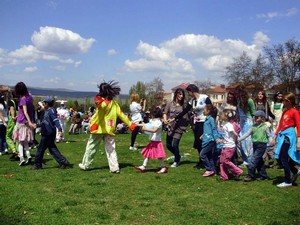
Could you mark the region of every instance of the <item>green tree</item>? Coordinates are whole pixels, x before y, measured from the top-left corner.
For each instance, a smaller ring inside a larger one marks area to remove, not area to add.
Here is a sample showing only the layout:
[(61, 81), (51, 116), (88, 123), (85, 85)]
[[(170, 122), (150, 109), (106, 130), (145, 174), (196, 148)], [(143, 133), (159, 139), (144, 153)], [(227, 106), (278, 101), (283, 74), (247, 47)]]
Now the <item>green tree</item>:
[(138, 81), (137, 82), (137, 83), (131, 87), (129, 91), (129, 95), (133, 94), (131, 93), (135, 93), (139, 94), (140, 98), (143, 99), (141, 98), (146, 98), (146, 86), (144, 82)]

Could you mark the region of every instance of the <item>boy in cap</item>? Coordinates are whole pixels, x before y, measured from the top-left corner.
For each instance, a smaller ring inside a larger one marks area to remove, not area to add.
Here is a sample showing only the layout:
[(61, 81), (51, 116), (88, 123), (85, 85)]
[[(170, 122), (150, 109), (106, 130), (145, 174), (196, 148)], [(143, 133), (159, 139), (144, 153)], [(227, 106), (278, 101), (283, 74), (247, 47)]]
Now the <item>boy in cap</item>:
[(255, 181), (255, 170), (257, 169), (259, 176), (258, 180), (264, 180), (268, 179), (264, 163), (263, 156), (266, 150), (267, 146), (268, 143), (271, 142), (272, 138), (271, 133), (269, 129), (269, 127), (267, 123), (265, 123), (265, 115), (264, 111), (260, 110), (259, 110), (254, 113), (254, 124), (252, 128), (246, 133), (241, 137), (238, 139), (238, 143), (239, 142), (251, 135), (252, 136), (253, 148), (253, 154), (254, 154), (249, 163), (248, 168), (248, 175), (244, 179), (245, 182)]
[(31, 169), (42, 169), (42, 162), (45, 151), (48, 147), (50, 153), (53, 157), (59, 164), (59, 168), (64, 169), (70, 165), (68, 161), (60, 152), (57, 148), (56, 143), (55, 145), (56, 132), (56, 128), (57, 128), (61, 136), (62, 132), (62, 128), (57, 117), (57, 113), (56, 112), (53, 108), (54, 103), (54, 99), (51, 97), (45, 97), (43, 100), (43, 104), (45, 112), (44, 116), (40, 124), (36, 125), (41, 128), (41, 139), (35, 157), (35, 164), (33, 168)]

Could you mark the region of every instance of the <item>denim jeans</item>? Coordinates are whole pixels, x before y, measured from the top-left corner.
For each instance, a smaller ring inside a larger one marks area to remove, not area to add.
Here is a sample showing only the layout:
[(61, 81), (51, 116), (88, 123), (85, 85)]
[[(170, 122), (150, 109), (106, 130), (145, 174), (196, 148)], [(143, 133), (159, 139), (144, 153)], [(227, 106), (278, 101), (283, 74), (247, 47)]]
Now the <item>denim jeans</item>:
[(41, 138), (35, 157), (35, 166), (38, 168), (42, 168), (42, 162), (44, 154), (47, 148), (48, 148), (50, 153), (57, 162), (61, 165), (67, 165), (68, 163), (67, 159), (63, 156), (57, 148), (55, 141), (56, 136), (54, 135), (52, 136), (41, 136)]
[(175, 157), (174, 162), (179, 163), (180, 161), (181, 155), (180, 157), (179, 146), (180, 139), (173, 138), (172, 136), (167, 135), (166, 140), (166, 146), (170, 152), (172, 152), (174, 156)]
[(288, 152), (290, 145), (290, 141), (288, 137), (285, 137), (284, 142), (281, 147), (280, 154), (280, 156), (279, 157), (283, 167), (284, 168), (285, 180), (286, 183), (291, 183), (291, 177), (290, 173), (296, 174), (298, 171), (296, 167), (296, 163), (289, 157)]
[(212, 171), (216, 172), (216, 171), (213, 158), (213, 152), (216, 146), (216, 142), (214, 141), (212, 141), (210, 142), (202, 148), (200, 155), (202, 161), (207, 171)]
[(263, 156), (266, 150), (267, 144), (268, 143), (257, 142), (255, 143), (253, 143), (253, 156), (249, 162), (248, 171), (248, 175), (252, 177), (253, 179), (255, 176), (255, 172), (257, 168), (258, 174), (259, 172), (260, 177), (267, 178), (267, 175), (264, 163)]

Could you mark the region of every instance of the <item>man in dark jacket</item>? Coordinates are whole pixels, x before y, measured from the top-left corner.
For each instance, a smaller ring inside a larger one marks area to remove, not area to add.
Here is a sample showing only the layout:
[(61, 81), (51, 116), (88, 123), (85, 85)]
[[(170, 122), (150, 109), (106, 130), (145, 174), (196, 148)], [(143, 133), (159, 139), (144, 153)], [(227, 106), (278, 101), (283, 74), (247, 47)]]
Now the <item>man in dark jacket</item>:
[(48, 148), (50, 153), (53, 157), (59, 164), (59, 168), (64, 169), (70, 165), (68, 161), (60, 152), (57, 148), (56, 143), (55, 145), (56, 131), (56, 126), (59, 131), (60, 134), (62, 134), (62, 129), (58, 119), (56, 111), (53, 108), (54, 103), (54, 99), (51, 97), (45, 97), (43, 101), (43, 104), (45, 112), (44, 116), (41, 123), (37, 125), (37, 126), (41, 128), (41, 139), (35, 157), (35, 164), (33, 168), (31, 169), (42, 169), (42, 163), (44, 154), (46, 149)]

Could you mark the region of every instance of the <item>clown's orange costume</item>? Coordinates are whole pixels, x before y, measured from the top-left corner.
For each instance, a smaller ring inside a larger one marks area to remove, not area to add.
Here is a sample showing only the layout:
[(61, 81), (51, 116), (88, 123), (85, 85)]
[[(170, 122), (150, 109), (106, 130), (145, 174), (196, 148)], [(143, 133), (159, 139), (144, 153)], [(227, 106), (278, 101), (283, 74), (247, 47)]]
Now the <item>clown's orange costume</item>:
[(132, 131), (135, 126), (121, 110), (118, 103), (113, 98), (120, 93), (120, 89), (112, 80), (111, 82), (105, 83), (105, 82), (99, 85), (99, 93), (94, 99), (96, 107), (96, 111), (91, 120), (90, 125), (90, 136), (87, 144), (85, 153), (83, 157), (82, 163), (79, 164), (80, 169), (84, 170), (88, 170), (93, 160), (97, 150), (102, 140), (104, 140), (105, 144), (105, 150), (107, 155), (110, 171), (110, 172), (115, 173), (120, 173), (116, 150), (115, 149), (115, 139), (114, 139), (116, 128), (116, 122), (117, 118), (121, 119)]

